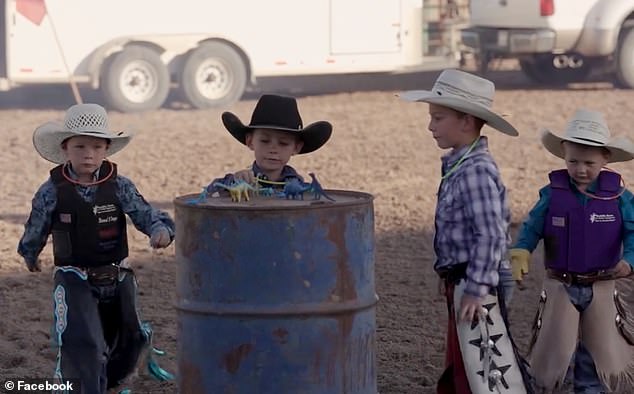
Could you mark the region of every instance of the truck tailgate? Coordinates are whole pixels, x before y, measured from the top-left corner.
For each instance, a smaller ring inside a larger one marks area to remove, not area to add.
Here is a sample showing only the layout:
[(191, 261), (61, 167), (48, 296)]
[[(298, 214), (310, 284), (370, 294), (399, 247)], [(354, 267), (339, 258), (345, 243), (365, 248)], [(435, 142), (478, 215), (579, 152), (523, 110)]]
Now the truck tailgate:
[(578, 27), (583, 25), (583, 21), (589, 10), (598, 0), (554, 0), (554, 13), (550, 16), (542, 16), (540, 10), (540, 0), (471, 0), (470, 4), (471, 22), (472, 26), (486, 26), (502, 28), (546, 28), (555, 26), (564, 29), (574, 26)]

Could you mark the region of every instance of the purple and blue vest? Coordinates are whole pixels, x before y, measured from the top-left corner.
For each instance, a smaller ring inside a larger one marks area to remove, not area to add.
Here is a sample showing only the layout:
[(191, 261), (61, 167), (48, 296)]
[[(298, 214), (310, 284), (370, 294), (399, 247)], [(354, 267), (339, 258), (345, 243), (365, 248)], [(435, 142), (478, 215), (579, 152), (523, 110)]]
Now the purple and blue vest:
[[(569, 176), (566, 170), (559, 170), (549, 173), (551, 192), (550, 204), (545, 219), (544, 228), (545, 268), (575, 273), (588, 273), (613, 268), (621, 258), (623, 233), (618, 197), (609, 200), (589, 199), (584, 207), (571, 188)], [(614, 197), (621, 191), (621, 176), (615, 172), (601, 171), (597, 181), (597, 189), (594, 194), (601, 197)]]

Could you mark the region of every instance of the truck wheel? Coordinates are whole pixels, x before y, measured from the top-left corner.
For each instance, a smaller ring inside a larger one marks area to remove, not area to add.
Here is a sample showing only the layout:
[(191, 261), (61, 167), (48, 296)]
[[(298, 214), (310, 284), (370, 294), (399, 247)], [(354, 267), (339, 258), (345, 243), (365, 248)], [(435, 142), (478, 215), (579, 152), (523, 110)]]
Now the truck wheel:
[(563, 85), (574, 82), (580, 82), (586, 79), (591, 70), (591, 66), (587, 60), (583, 60), (582, 64), (575, 68), (568, 67), (562, 68), (557, 68), (554, 64), (558, 55), (548, 54), (534, 56), (530, 59), (519, 62), (522, 69), (529, 78), (536, 82), (552, 85)]
[(197, 108), (224, 107), (232, 104), (240, 99), (246, 87), (247, 75), (246, 67), (240, 55), (231, 47), (219, 42), (211, 42), (202, 44), (188, 55), (184, 62), (180, 78), (179, 90), (182, 98)]
[(142, 46), (129, 46), (122, 51), (114, 54), (106, 61), (101, 77), (101, 84), (104, 97), (110, 107), (123, 112), (132, 112), (149, 110), (159, 108), (167, 98), (170, 87), (170, 79), (167, 67), (161, 60), (159, 54), (153, 50)]
[(627, 88), (634, 88), (634, 29), (628, 29), (623, 35), (620, 41), (616, 61), (616, 72), (617, 82), (619, 86)]

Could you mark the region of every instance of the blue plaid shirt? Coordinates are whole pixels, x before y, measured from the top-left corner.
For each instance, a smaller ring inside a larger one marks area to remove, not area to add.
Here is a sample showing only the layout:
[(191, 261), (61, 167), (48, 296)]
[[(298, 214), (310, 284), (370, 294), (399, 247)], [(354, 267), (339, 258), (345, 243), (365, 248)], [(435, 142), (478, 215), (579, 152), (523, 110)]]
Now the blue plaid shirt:
[[(25, 260), (28, 265), (33, 265), (44, 247), (50, 233), (52, 222), (52, 215), (57, 203), (57, 191), (50, 177), (46, 182), (42, 184), (36, 193), (32, 201), (32, 209), (29, 217), (25, 225), (25, 231), (19, 242), (17, 251)], [(116, 176), (117, 190), (116, 194), (120, 201), (124, 213), (128, 215), (138, 230), (149, 236), (158, 228), (163, 227), (169, 231), (170, 237), (174, 239), (175, 226), (173, 221), (167, 213), (153, 208), (141, 195), (131, 180), (120, 175)], [(85, 201), (90, 202), (94, 201), (96, 191), (98, 186), (85, 186), (77, 185), (76, 189)], [(71, 170), (71, 176), (75, 177)], [(96, 180), (98, 174), (94, 174)]]
[[(473, 149), (454, 172), (440, 183), (435, 220), (436, 231), (434, 241), (434, 247), (436, 255), (435, 269), (445, 268), (467, 262), (467, 281), (465, 293), (476, 296), (485, 296), (492, 287), (497, 286), (499, 279), (498, 269), (503, 265), (507, 265), (507, 251), (511, 240), (509, 232), (510, 212), (507, 202), (506, 189), (501, 180), (498, 168), (489, 151), (486, 137), (482, 136)], [(442, 158), (442, 175), (446, 174), (452, 167), (467, 151), (470, 147), (465, 147), (458, 150), (453, 150)]]

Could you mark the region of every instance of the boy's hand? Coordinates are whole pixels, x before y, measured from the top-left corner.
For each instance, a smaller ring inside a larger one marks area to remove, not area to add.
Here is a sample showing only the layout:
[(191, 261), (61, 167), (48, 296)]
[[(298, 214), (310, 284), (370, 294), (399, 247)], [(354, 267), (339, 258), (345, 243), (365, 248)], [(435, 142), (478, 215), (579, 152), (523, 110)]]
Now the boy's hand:
[(27, 267), (30, 272), (41, 272), (41, 264), (39, 260), (36, 260), (35, 262), (31, 264), (28, 262), (26, 262)]
[(253, 171), (249, 168), (250, 169), (241, 170), (233, 174), (235, 180), (237, 181), (241, 180), (247, 183), (252, 184), (253, 184), (255, 180), (255, 176), (253, 175)]
[(481, 297), (478, 297), (467, 294), (463, 294), (461, 299), (460, 314), (460, 321), (468, 322), (472, 322), (474, 318), (482, 307), (482, 301)]
[(169, 231), (165, 227), (160, 227), (152, 232), (150, 239), (150, 244), (152, 248), (164, 248), (168, 246), (171, 242)]
[(614, 270), (614, 273), (616, 278), (623, 278), (632, 275), (632, 266), (624, 260), (621, 260), (616, 266)]
[(530, 252), (525, 249), (515, 248), (510, 250), (510, 255), (512, 270), (512, 275), (514, 280), (519, 284), (523, 281), (523, 276), (527, 274), (529, 270), (529, 266)]

